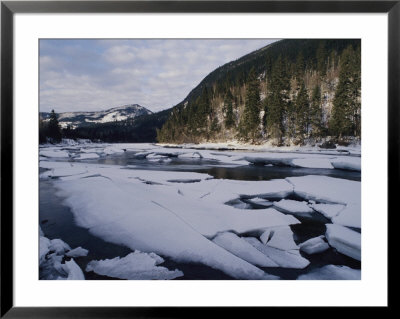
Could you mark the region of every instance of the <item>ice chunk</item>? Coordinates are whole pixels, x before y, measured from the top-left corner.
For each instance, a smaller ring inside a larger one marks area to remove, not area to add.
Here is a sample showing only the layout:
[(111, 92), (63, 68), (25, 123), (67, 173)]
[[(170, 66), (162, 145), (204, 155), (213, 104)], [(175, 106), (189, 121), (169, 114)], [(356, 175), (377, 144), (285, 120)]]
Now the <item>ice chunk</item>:
[(47, 253), (49, 252), (49, 248), (51, 244), (50, 240), (48, 238), (41, 236), (40, 235), (39, 242), (39, 264), (43, 262)]
[(297, 166), (292, 163), (293, 158), (292, 157), (288, 157), (284, 155), (282, 156), (273, 156), (277, 154), (274, 154), (274, 155), (267, 156), (269, 155), (255, 156), (245, 156), (244, 159), (249, 162), (256, 165), (268, 165), (270, 164), (278, 166), (287, 166), (293, 167)]
[(355, 269), (350, 268), (346, 266), (327, 265), (320, 268), (315, 269), (306, 274), (301, 275), (296, 279), (301, 280), (361, 280), (361, 270)]
[(288, 250), (299, 249), (299, 248), (294, 241), (293, 237), (293, 233), (289, 226), (285, 226), (287, 227), (282, 227), (271, 229), (272, 236), (266, 245), (272, 247), (283, 250)]
[(333, 217), (338, 215), (345, 207), (345, 205), (337, 204), (312, 204), (311, 206), (312, 208), (326, 217), (330, 219)]
[(84, 167), (70, 166), (71, 167), (54, 168), (41, 174), (41, 176), (46, 177), (60, 177), (78, 175), (86, 173), (87, 171)]
[(307, 202), (303, 201), (302, 202), (294, 200), (283, 199), (278, 202), (274, 202), (273, 205), (279, 210), (285, 213), (293, 214), (297, 214), (312, 213), (313, 211), (307, 204)]
[(248, 201), (248, 202), (253, 203), (257, 205), (263, 206), (265, 207), (269, 207), (273, 205), (273, 202), (270, 201), (265, 199), (256, 197), (257, 198), (253, 198), (249, 200)]
[(225, 232), (217, 235), (213, 240), (213, 242), (227, 250), (237, 256), (247, 261), (252, 264), (263, 267), (277, 267), (278, 265), (273, 261), (265, 255), (251, 245), (247, 242), (233, 233), (229, 232)]
[(361, 219), (360, 217), (361, 207), (360, 203), (350, 203), (341, 211), (340, 211), (338, 215), (333, 217), (332, 220), (333, 223), (356, 228), (361, 228)]
[(267, 256), (275, 262), (281, 267), (285, 268), (302, 269), (308, 266), (311, 263), (306, 259), (300, 255), (299, 250), (292, 250), (286, 251), (271, 247), (267, 245), (262, 244), (260, 241), (253, 237), (243, 238), (249, 243)]
[(66, 261), (65, 264), (62, 265), (65, 272), (68, 274), (67, 279), (68, 280), (85, 280), (84, 274), (80, 268), (72, 258), (70, 261)]
[(336, 169), (350, 170), (355, 171), (361, 171), (361, 158), (359, 157), (341, 157), (341, 158), (331, 161), (332, 166)]
[(77, 247), (67, 252), (65, 255), (69, 257), (74, 257), (74, 258), (78, 257), (87, 256), (88, 252), (88, 250), (81, 247)]
[(320, 236), (318, 237), (312, 238), (304, 242), (299, 245), (301, 251), (305, 252), (309, 255), (313, 254), (320, 253), (330, 248), (329, 247), (329, 246), (323, 239), (324, 236)]
[(99, 158), (99, 155), (95, 153), (83, 153), (85, 154), (81, 154), (77, 157), (75, 159), (79, 160), (86, 159), (90, 159)]
[(337, 249), (337, 251), (343, 254), (360, 261), (361, 259), (361, 234), (357, 232), (343, 226), (334, 224), (326, 224), (326, 237), (330, 245), (331, 246)]
[(39, 155), (40, 153), (40, 156), (52, 158), (67, 158), (69, 157), (69, 153), (66, 151), (59, 150), (55, 149), (48, 149), (44, 150), (40, 150)]
[(52, 251), (56, 252), (58, 255), (62, 255), (67, 251), (71, 250), (70, 246), (66, 243), (60, 239), (52, 239), (50, 242), (49, 250)]
[(153, 253), (148, 254), (139, 251), (135, 251), (122, 258), (118, 257), (110, 259), (89, 262), (86, 268), (86, 272), (93, 271), (98, 274), (116, 278), (132, 280), (137, 279), (172, 279), (183, 276), (183, 272), (177, 269), (173, 271), (169, 270), (166, 267), (156, 266), (165, 261), (161, 257)]
[(293, 159), (292, 163), (296, 166), (300, 167), (309, 168), (316, 168), (331, 169), (333, 168), (330, 159), (322, 156), (321, 156), (316, 157), (300, 158)]

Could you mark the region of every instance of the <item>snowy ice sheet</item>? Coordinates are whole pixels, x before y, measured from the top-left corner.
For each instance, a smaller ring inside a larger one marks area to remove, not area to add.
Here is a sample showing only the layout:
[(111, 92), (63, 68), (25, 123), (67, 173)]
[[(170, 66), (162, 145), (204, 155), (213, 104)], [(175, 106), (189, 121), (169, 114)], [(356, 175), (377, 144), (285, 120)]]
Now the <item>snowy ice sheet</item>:
[[(151, 252), (170, 257), (178, 261), (199, 262), (223, 271), (234, 278), (251, 279), (268, 279), (268, 275), (256, 267), (232, 254), (209, 240), (218, 232), (232, 230), (239, 233), (276, 226), (285, 226), (299, 222), (292, 216), (287, 216), (271, 208), (256, 210), (239, 210), (224, 204), (228, 200), (239, 196), (254, 197), (285, 195), (292, 192), (292, 186), (284, 180), (239, 183), (235, 181), (207, 179), (209, 175), (192, 173), (143, 171), (103, 165), (75, 163), (74, 167), (80, 172), (83, 166), (89, 171), (85, 176), (79, 175), (64, 177), (54, 182), (65, 202), (72, 210), (79, 225), (88, 228), (90, 232), (114, 243), (126, 245), (133, 250), (138, 249), (145, 252)], [(201, 183), (169, 183), (172, 174), (175, 179), (192, 178), (194, 174), (201, 177)], [(144, 183), (143, 179), (158, 181), (160, 185)], [(54, 170), (55, 174), (60, 167), (58, 162)], [(66, 167), (71, 167), (69, 163), (65, 163)], [(44, 166), (51, 167), (47, 162)]]
[[(310, 262), (300, 255), (299, 248), (293, 240), (293, 234), (288, 226), (300, 222), (293, 216), (284, 214), (268, 206), (273, 204), (270, 200), (283, 199), (280, 203), (293, 204), (290, 212), (312, 212), (312, 208), (330, 217), (334, 223), (361, 228), (360, 183), (322, 176), (308, 176), (266, 181), (243, 181), (214, 179), (209, 175), (201, 173), (141, 170), (113, 165), (91, 164), (75, 162), (52, 162), (47, 155), (45, 161), (40, 161), (40, 167), (48, 169), (43, 175), (59, 178), (52, 180), (58, 189), (66, 204), (70, 206), (79, 225), (88, 228), (90, 232), (108, 241), (127, 246), (131, 249), (170, 257), (176, 261), (201, 263), (222, 271), (237, 279), (275, 279), (256, 266), (262, 264), (260, 256), (280, 267), (304, 269)], [(178, 148), (166, 149), (150, 144), (97, 144), (95, 148), (91, 145), (70, 146), (67, 151), (56, 147), (47, 147), (48, 154), (65, 152), (74, 157), (90, 155), (107, 156), (115, 153), (132, 152), (150, 160), (168, 160), (172, 157), (201, 160), (215, 160), (217, 164), (238, 165), (249, 165), (244, 159), (250, 152), (217, 152), (210, 150), (195, 150)], [(290, 161), (290, 165), (301, 167), (333, 167), (330, 163), (344, 157), (337, 153), (321, 155), (295, 153), (272, 155), (274, 160)], [(226, 204), (231, 201), (247, 202), (265, 206), (267, 208), (254, 210), (246, 204), (240, 210)], [(294, 193), (308, 201), (310, 205), (305, 202), (284, 199)], [(250, 232), (258, 233), (262, 242), (255, 238), (239, 237)], [(331, 243), (340, 239), (331, 234)], [(246, 243), (250, 256), (245, 254)], [(255, 154), (260, 158), (265, 158), (264, 154)], [(64, 269), (62, 279), (67, 276)], [(271, 152), (266, 156), (271, 159)], [(312, 244), (311, 250), (316, 249)]]

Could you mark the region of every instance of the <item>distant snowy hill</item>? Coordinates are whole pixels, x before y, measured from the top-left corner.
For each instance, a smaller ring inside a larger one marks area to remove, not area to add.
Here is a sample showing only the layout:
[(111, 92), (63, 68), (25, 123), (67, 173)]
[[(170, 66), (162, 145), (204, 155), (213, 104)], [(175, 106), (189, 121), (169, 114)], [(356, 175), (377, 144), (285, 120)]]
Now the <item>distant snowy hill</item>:
[[(75, 128), (91, 124), (98, 123), (104, 123), (127, 120), (139, 116), (152, 114), (152, 112), (146, 108), (137, 104), (130, 104), (102, 111), (90, 112), (70, 112), (58, 113), (58, 120), (61, 127), (66, 128), (69, 124), (71, 128)], [(40, 116), (45, 120), (49, 118), (50, 113), (46, 112), (41, 112)]]

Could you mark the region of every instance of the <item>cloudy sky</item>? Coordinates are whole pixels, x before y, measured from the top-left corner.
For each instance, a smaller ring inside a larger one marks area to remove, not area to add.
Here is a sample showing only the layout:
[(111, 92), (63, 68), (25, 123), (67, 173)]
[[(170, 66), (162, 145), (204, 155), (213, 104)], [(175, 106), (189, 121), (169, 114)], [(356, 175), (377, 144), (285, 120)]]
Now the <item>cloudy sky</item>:
[(139, 104), (148, 108), (153, 112), (172, 107), (183, 100), (187, 95), (205, 76), (216, 68), (264, 46), (274, 41), (266, 39), (226, 40), (95, 40), (47, 40), (40, 40), (40, 111), (45, 112), (55, 108), (55, 112), (81, 111), (96, 111), (126, 104)]

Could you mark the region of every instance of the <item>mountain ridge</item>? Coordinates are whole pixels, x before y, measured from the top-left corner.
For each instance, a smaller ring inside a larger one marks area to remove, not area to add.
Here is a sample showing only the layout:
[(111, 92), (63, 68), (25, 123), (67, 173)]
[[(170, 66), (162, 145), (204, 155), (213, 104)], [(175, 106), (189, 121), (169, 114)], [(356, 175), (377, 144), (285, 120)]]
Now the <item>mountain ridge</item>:
[[(118, 121), (122, 121), (134, 118), (140, 116), (153, 114), (153, 112), (146, 108), (138, 104), (127, 104), (121, 106), (113, 107), (105, 110), (97, 111), (87, 111), (67, 112), (63, 112), (57, 113), (59, 125), (63, 128), (67, 128), (69, 125), (71, 129), (75, 129), (82, 126), (101, 123), (106, 123)], [(40, 116), (44, 121), (48, 120), (50, 116), (50, 112), (40, 112)]]

